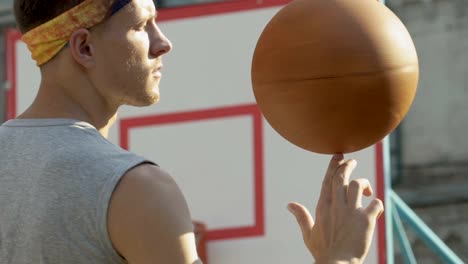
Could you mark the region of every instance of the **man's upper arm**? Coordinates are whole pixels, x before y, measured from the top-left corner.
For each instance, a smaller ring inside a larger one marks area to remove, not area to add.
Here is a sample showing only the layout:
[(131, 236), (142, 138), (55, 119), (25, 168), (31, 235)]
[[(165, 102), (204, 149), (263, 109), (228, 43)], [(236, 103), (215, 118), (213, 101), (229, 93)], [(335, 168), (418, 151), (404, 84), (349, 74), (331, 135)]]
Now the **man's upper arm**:
[(183, 195), (177, 185), (171, 177), (157, 166), (147, 164), (138, 166), (125, 174), (111, 198), (108, 214), (108, 227), (112, 242), (119, 253), (131, 264), (155, 264), (159, 263), (184, 264), (191, 264), (202, 263), (198, 259), (193, 231), (193, 227), (188, 207)]

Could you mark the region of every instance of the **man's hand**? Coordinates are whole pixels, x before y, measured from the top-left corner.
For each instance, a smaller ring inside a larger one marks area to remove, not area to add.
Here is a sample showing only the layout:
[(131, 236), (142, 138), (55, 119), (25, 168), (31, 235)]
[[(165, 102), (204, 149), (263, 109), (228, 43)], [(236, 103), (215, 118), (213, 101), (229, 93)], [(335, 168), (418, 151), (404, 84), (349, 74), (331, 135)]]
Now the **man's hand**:
[(345, 161), (342, 154), (335, 154), (331, 160), (323, 182), (320, 196), (316, 210), (316, 219), (315, 223), (307, 208), (297, 203), (289, 203), (288, 208), (295, 217), (301, 229), (304, 241), (318, 264), (339, 263), (362, 263), (368, 252), (374, 231), (377, 218), (383, 213), (383, 203), (378, 199), (374, 199), (366, 208), (362, 208), (362, 195), (371, 196), (373, 191), (368, 180), (361, 178), (349, 182), (350, 176), (356, 165), (356, 161), (352, 160)]

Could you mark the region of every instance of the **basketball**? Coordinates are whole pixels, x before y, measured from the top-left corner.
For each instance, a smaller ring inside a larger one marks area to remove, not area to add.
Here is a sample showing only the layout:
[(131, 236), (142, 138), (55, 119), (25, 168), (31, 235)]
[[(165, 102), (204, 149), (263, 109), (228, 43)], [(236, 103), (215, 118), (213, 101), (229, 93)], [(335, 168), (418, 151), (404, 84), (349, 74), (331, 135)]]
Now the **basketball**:
[(419, 75), (418, 57), (411, 37), (404, 25), (395, 14), (384, 5), (375, 0), (295, 0), (284, 7), (270, 20), (259, 37), (253, 54), (251, 74), (254, 96), (261, 111), (268, 123), (283, 137), (297, 146), (316, 153), (329, 154), (340, 152), (345, 153), (355, 152), (377, 143), (396, 128), (408, 112), (416, 94)]

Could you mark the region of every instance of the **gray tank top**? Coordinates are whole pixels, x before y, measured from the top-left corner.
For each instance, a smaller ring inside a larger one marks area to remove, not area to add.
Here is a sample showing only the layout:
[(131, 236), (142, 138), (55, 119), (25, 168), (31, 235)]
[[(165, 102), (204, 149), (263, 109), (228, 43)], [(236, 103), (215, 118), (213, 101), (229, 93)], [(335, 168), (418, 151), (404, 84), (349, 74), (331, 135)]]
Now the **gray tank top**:
[(108, 141), (90, 124), (74, 120), (64, 119), (18, 119), (8, 121), (0, 127), (0, 264), (32, 264), (47, 263), (73, 264), (126, 263), (116, 252), (109, 238), (107, 227), (107, 211), (110, 198), (121, 177), (131, 168), (148, 161), (141, 157), (126, 151)]

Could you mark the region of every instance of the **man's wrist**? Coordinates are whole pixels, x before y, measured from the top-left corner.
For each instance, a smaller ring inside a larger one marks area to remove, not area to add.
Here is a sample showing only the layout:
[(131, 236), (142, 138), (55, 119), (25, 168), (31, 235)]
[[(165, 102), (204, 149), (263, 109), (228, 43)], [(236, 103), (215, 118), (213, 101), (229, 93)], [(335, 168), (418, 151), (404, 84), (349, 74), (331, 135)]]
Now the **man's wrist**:
[(362, 262), (355, 258), (348, 260), (330, 260), (316, 261), (315, 264), (361, 264)]
[(353, 262), (347, 261), (319, 261), (315, 262), (315, 264), (350, 264)]

